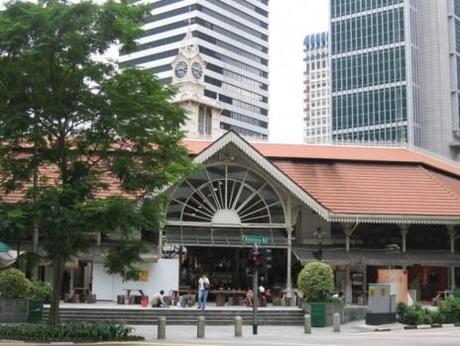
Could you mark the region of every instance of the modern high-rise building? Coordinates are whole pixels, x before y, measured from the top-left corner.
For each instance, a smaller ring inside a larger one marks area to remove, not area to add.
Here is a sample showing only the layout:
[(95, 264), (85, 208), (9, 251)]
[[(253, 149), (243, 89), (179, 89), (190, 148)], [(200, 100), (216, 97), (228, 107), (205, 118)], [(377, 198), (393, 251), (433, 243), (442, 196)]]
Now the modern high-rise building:
[(322, 144), (330, 142), (330, 85), (328, 56), (329, 58), (328, 33), (323, 32), (307, 35), (304, 40), (304, 60), (305, 64), (304, 77), (304, 139), (305, 143)]
[(331, 80), (332, 136), (335, 141), (402, 143), (423, 148), (452, 159), (459, 159), (460, 140), (459, 133), (459, 89), (457, 63), (460, 58), (460, 29), (460, 1), (447, 0), (330, 0), (331, 64)]
[(172, 82), (173, 72), (171, 63), (178, 54), (179, 47), (189, 29), (198, 44), (201, 54), (206, 64), (204, 71), (205, 95), (220, 102), (222, 109), (220, 125), (221, 129), (233, 129), (243, 135), (263, 139), (268, 138), (268, 0), (150, 0), (154, 6), (151, 18), (143, 25), (144, 33), (137, 50), (129, 54), (120, 53), (119, 61), (120, 67), (135, 66), (147, 69), (153, 69), (160, 80), (167, 84)]

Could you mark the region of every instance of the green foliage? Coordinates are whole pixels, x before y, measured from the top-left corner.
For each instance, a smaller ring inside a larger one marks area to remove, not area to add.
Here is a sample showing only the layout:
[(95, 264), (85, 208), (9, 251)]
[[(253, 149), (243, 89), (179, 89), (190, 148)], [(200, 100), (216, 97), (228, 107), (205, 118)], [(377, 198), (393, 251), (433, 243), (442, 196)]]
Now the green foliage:
[(31, 287), (30, 292), (29, 294), (31, 298), (36, 299), (40, 299), (48, 302), (51, 297), (53, 291), (49, 284), (45, 282), (37, 281), (33, 281), (31, 283)]
[(398, 321), (405, 324), (413, 325), (437, 323), (460, 323), (460, 298), (452, 297), (448, 297), (440, 303), (437, 310), (431, 310), (424, 308), (417, 304), (410, 306), (408, 306), (403, 303), (398, 303), (397, 310)]
[(132, 335), (132, 328), (117, 323), (109, 322), (101, 322), (93, 324), (80, 322), (76, 323), (61, 324), (52, 326), (40, 324), (0, 325), (0, 339), (49, 342), (54, 341), (61, 341), (65, 342), (74, 341), (85, 342), (94, 341), (124, 341), (141, 340), (144, 338)]
[[(88, 1), (71, 2), (62, 0), (32, 2), (11, 1), (0, 14), (0, 140), (0, 187), (9, 192), (21, 189), (28, 191), (17, 215), (30, 232), (32, 223), (39, 228), (40, 244), (58, 273), (62, 273), (62, 265), (72, 257), (87, 250), (91, 239), (87, 233), (98, 231), (105, 237), (108, 233), (117, 233), (121, 244), (111, 250), (106, 267), (110, 271), (130, 278), (143, 248), (135, 236), (138, 231), (150, 232), (154, 236), (164, 216), (166, 198), (158, 193), (166, 186), (176, 182), (193, 170), (194, 166), (186, 150), (180, 143), (184, 133), (180, 129), (186, 118), (184, 110), (170, 103), (175, 90), (162, 84), (151, 71), (131, 69), (119, 71), (113, 62), (93, 57), (105, 53), (113, 43), (120, 44), (126, 52), (133, 49), (142, 31), (140, 26), (144, 18), (150, 15), (151, 5), (133, 4), (127, 0), (116, 1), (111, 0), (98, 4)], [(50, 313), (53, 321), (58, 312), (60, 281), (56, 279)], [(0, 227), (0, 239), (7, 231), (15, 235), (11, 222), (8, 227)], [(37, 186), (33, 184), (36, 171), (42, 172)], [(125, 264), (113, 259), (118, 256), (124, 258)]]
[(435, 322), (433, 319), (433, 313), (428, 309), (416, 304), (409, 306), (403, 303), (399, 303), (397, 306), (397, 317), (398, 321), (404, 324), (410, 325), (429, 324)]
[(327, 297), (334, 287), (333, 278), (333, 271), (331, 266), (323, 262), (317, 261), (312, 261), (307, 263), (298, 275), (297, 281), (299, 289), (303, 291), (305, 299), (309, 302), (315, 302), (326, 301)]
[(460, 322), (460, 298), (451, 296), (442, 301), (439, 305), (436, 318), (438, 323), (456, 323)]
[(23, 272), (19, 270), (14, 268), (10, 268), (2, 271), (0, 271), (0, 296), (6, 298), (27, 298), (29, 295), (31, 287), (31, 283), (25, 276)]

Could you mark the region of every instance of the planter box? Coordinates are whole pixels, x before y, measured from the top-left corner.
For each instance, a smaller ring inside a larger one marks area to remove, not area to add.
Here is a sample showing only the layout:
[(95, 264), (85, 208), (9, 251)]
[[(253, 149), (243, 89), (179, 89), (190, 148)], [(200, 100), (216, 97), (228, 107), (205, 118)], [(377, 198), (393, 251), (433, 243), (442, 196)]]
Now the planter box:
[(0, 298), (0, 323), (16, 323), (27, 322), (29, 314), (29, 300), (25, 299), (5, 298)]
[[(311, 315), (312, 320), (312, 326), (320, 326), (320, 324), (324, 326), (333, 326), (333, 317), (334, 313), (340, 313), (340, 319), (341, 323), (345, 323), (344, 304), (338, 303), (312, 303), (302, 302), (302, 309), (307, 313)], [(324, 313), (320, 311), (323, 310), (325, 313), (325, 322), (320, 315)], [(319, 324), (313, 322), (318, 320)], [(324, 323), (319, 322), (322, 319)]]

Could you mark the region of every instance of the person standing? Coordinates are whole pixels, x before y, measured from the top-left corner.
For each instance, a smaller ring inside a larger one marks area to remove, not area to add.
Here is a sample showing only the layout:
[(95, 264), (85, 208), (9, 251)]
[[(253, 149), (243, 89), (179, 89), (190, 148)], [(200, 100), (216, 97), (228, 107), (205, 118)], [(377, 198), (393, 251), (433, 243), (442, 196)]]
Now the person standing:
[(210, 287), (210, 282), (209, 280), (204, 273), (203, 273), (199, 280), (198, 281), (198, 309), (200, 309), (204, 310), (205, 308), (206, 302)]

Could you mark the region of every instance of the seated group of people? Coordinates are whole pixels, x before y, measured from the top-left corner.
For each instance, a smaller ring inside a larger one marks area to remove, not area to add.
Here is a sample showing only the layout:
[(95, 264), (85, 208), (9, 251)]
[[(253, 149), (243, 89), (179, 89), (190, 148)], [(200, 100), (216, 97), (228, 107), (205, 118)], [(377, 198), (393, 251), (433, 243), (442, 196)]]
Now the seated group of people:
[[(260, 287), (259, 285), (259, 305), (262, 306), (266, 306), (268, 301), (272, 298), (272, 294), (270, 289), (265, 289), (265, 287), (261, 285)], [(253, 306), (254, 294), (253, 290), (249, 287), (245, 294), (245, 298), (244, 302), (246, 306), (252, 307)]]

